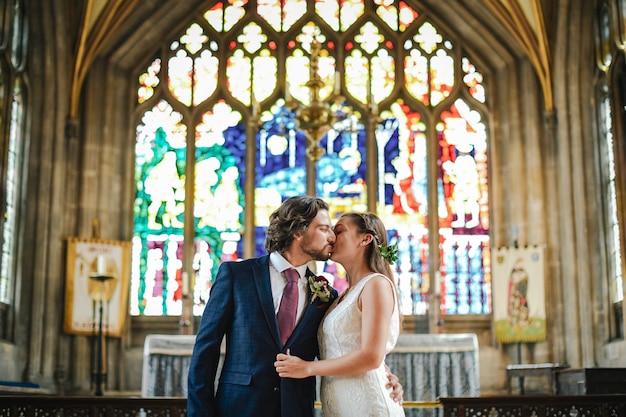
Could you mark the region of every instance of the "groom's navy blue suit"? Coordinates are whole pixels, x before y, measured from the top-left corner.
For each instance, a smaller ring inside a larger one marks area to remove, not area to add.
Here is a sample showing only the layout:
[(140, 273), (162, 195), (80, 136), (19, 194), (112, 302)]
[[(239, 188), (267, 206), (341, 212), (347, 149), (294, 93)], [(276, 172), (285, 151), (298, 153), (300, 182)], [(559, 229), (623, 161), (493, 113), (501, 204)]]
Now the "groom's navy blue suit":
[[(277, 354), (290, 349), (291, 353), (305, 360), (313, 360), (318, 354), (317, 329), (330, 303), (323, 303), (317, 298), (312, 304), (310, 290), (304, 312), (293, 333), (283, 347), (281, 343), (272, 295), (269, 271), (269, 255), (238, 262), (224, 262), (220, 267), (199, 327), (190, 367), (188, 382), (188, 417), (313, 417), (316, 377), (301, 379), (279, 378), (274, 366)], [(226, 338), (225, 360), (216, 392), (214, 385), (220, 351), (220, 347), (224, 334)]]

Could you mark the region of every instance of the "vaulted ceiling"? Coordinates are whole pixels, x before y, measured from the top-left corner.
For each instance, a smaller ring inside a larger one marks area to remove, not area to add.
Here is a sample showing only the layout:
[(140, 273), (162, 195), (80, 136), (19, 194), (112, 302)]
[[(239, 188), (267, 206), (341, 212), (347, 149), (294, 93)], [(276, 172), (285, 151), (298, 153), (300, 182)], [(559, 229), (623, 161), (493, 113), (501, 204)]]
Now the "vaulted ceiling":
[[(545, 8), (554, 0), (480, 0), (487, 6), (519, 45), (520, 50), (529, 58), (540, 80), (543, 90), (546, 110), (552, 110), (552, 85), (550, 65), (550, 51), (545, 22)], [(75, 47), (76, 55), (72, 84), (72, 101), (71, 110), (72, 116), (76, 116), (81, 85), (94, 60), (116, 30), (141, 2), (140, 0), (88, 0), (83, 3), (80, 26)]]

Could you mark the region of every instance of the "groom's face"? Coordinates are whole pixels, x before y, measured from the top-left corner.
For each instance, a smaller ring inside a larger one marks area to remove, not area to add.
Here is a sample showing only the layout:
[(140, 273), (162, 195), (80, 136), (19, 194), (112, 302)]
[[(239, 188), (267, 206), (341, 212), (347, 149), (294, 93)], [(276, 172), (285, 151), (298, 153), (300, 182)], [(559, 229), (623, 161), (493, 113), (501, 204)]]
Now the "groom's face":
[(311, 260), (325, 261), (329, 259), (330, 253), (335, 240), (335, 235), (333, 231), (329, 214), (327, 210), (320, 210), (317, 215), (310, 224), (299, 241), (302, 251), (311, 257)]

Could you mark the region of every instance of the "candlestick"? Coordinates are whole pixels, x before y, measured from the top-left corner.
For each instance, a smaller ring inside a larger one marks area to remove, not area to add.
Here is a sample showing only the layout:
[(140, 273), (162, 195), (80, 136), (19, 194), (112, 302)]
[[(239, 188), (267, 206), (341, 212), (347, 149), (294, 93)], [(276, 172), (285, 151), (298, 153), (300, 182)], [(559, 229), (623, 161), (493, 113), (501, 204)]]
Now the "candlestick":
[[(98, 308), (99, 312), (98, 323), (98, 332), (96, 344), (96, 360), (95, 369), (92, 368), (92, 380), (95, 380), (95, 396), (103, 396), (103, 386), (106, 382), (106, 335), (104, 329), (104, 300), (106, 296), (106, 282), (114, 278), (114, 277), (99, 272), (95, 275), (90, 276), (90, 279), (94, 280), (100, 287), (100, 293), (98, 296)], [(100, 271), (101, 259), (104, 261), (105, 256), (99, 255), (97, 259), (98, 269)]]

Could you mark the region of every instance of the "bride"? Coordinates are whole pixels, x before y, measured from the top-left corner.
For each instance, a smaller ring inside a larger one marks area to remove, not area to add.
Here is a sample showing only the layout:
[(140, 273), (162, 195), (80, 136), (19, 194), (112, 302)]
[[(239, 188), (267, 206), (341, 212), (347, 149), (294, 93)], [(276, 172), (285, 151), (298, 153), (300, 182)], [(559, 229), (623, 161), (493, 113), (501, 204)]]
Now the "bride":
[(397, 259), (395, 248), (388, 246), (386, 230), (380, 218), (371, 213), (346, 213), (339, 219), (334, 228), (336, 239), (332, 252), (331, 259), (342, 264), (348, 274), (349, 286), (329, 309), (318, 330), (318, 338), (320, 349), (320, 361), (305, 361), (289, 354), (279, 354), (275, 365), (280, 377), (303, 378), (315, 375), (322, 375), (321, 394), (323, 417), (399, 417), (405, 415), (401, 404), (391, 398), (391, 389), (387, 388), (387, 374), (384, 362), (385, 357), (395, 346), (400, 330), (397, 292), (389, 264)]

